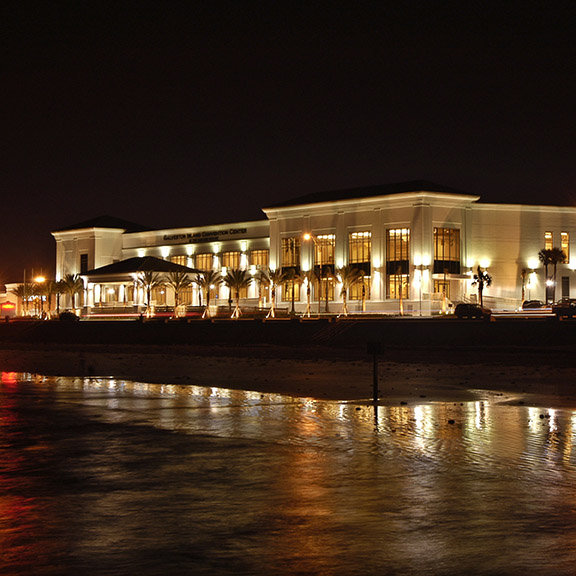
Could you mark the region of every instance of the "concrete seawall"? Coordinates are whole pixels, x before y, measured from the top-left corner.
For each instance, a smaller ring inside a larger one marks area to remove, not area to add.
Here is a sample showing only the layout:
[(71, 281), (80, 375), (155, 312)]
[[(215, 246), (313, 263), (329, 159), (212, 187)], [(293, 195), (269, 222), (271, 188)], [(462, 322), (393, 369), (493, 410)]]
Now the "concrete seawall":
[(259, 320), (195, 320), (187, 322), (173, 321), (85, 321), (71, 323), (54, 321), (16, 322), (0, 324), (0, 345), (21, 344), (84, 345), (132, 345), (239, 346), (262, 345), (338, 347), (366, 349), (367, 343), (377, 342), (384, 346), (417, 347), (512, 347), (516, 346), (542, 348), (551, 347), (576, 347), (576, 321), (560, 321), (554, 318), (536, 320), (504, 319), (490, 322), (478, 320), (393, 318), (389, 319), (338, 319), (304, 320), (294, 319), (265, 321)]

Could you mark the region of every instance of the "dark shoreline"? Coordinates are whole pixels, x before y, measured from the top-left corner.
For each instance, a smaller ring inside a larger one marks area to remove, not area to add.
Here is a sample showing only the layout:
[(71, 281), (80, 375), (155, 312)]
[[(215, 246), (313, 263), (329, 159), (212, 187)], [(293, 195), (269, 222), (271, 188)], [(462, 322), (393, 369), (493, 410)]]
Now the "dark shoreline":
[(500, 402), (518, 402), (538, 406), (576, 407), (575, 322), (521, 322), (445, 321), (400, 319), (395, 321), (293, 321), (255, 322), (251, 320), (207, 322), (79, 322), (71, 324), (56, 322), (17, 323), (0, 326), (0, 370), (55, 376), (88, 377), (111, 377), (141, 382), (232, 388), (323, 399), (364, 401), (372, 394), (372, 355), (368, 344), (378, 343), (381, 349), (378, 358), (381, 387), (386, 403), (496, 399)]
[(576, 321), (561, 321), (554, 317), (535, 319), (460, 320), (454, 317), (438, 318), (327, 318), (307, 320), (296, 318), (276, 320), (249, 319), (231, 320), (227, 319), (179, 321), (154, 320), (142, 321), (82, 321), (78, 322), (38, 321), (0, 323), (0, 344), (50, 344), (199, 346), (235, 346), (272, 345), (290, 347), (331, 347), (366, 350), (368, 343), (377, 343), (383, 348), (447, 347), (456, 350), (481, 347), (488, 349), (529, 347), (538, 350), (560, 348), (576, 350)]

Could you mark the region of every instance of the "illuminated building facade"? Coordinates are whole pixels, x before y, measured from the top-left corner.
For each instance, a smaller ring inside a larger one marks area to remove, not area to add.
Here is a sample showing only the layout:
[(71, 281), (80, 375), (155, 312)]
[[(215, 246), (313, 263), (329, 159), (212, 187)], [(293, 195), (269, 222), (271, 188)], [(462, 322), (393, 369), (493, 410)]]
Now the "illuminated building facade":
[[(342, 270), (346, 265), (361, 270), (363, 276), (346, 290), (349, 311), (383, 312), (389, 314), (426, 315), (447, 312), (455, 301), (476, 301), (477, 291), (472, 280), (479, 267), (491, 275), (494, 283), (484, 291), (484, 304), (495, 310), (514, 310), (525, 300), (550, 298), (552, 285), (555, 299), (576, 296), (572, 242), (576, 234), (576, 208), (551, 206), (482, 204), (480, 198), (428, 182), (421, 181), (312, 194), (264, 208), (267, 220), (182, 229), (146, 230), (110, 219), (96, 220), (53, 233), (57, 244), (57, 279), (68, 273), (81, 273), (85, 283), (84, 303), (88, 312), (104, 305), (131, 305), (138, 301), (130, 276), (100, 282), (98, 268), (134, 257), (152, 256), (202, 271), (238, 268), (249, 270), (255, 277), (258, 269), (284, 269), (294, 276), (277, 290), (277, 305), (303, 312), (311, 298), (313, 310), (339, 312), (342, 306)], [(537, 256), (541, 249), (555, 247), (563, 249), (566, 260), (546, 269)], [(255, 306), (263, 303), (256, 281), (243, 295), (244, 305)], [(228, 304), (228, 287), (215, 287), (214, 298), (217, 305)], [(194, 286), (186, 296), (186, 305), (201, 306), (201, 296)], [(170, 304), (170, 294), (156, 293), (157, 305)]]

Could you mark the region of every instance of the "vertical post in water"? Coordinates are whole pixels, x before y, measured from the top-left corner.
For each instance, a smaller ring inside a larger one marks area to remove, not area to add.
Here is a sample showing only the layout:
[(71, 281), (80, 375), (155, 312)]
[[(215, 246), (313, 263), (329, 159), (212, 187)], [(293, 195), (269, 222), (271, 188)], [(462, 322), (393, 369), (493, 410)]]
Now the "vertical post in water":
[(381, 346), (380, 342), (367, 342), (367, 350), (368, 354), (372, 354), (373, 358), (373, 402), (377, 405), (378, 399), (378, 356), (381, 352)]

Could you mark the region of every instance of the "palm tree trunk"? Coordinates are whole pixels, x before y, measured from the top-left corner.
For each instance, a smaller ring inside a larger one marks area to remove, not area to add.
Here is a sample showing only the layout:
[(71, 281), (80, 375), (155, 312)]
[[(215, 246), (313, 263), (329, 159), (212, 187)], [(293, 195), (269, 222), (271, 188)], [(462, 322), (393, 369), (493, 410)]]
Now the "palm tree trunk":
[(210, 308), (210, 287), (206, 287), (206, 297), (205, 299), (206, 305), (202, 315), (202, 318), (209, 318), (211, 317)]
[(266, 317), (275, 318), (275, 310), (276, 290), (276, 286), (273, 284), (271, 284), (271, 306), (269, 311)]
[(237, 319), (241, 316), (241, 312), (239, 303), (240, 295), (240, 291), (236, 289), (235, 294), (235, 298), (236, 302), (234, 311), (232, 315), (232, 318), (236, 318)]

